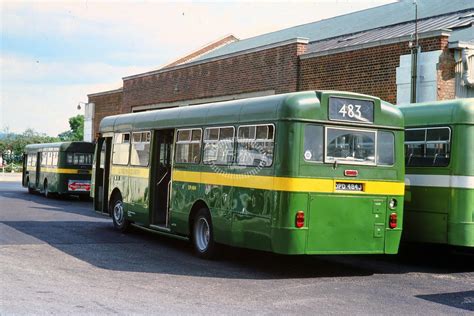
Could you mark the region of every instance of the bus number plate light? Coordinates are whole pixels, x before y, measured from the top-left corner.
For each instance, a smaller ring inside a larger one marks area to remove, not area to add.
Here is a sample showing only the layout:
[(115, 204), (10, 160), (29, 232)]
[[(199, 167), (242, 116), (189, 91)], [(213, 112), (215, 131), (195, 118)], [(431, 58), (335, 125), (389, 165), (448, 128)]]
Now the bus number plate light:
[(358, 175), (358, 171), (356, 170), (344, 170), (344, 175), (347, 177), (356, 177)]

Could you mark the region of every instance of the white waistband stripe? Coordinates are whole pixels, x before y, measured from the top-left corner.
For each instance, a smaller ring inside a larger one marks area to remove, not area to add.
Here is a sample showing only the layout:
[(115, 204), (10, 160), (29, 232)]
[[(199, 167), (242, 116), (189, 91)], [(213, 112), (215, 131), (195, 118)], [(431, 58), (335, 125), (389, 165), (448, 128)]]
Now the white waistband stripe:
[(462, 176), (440, 175), (430, 175), (410, 174), (406, 174), (405, 178), (405, 182), (406, 186), (415, 186), (438, 187), (459, 188), (474, 189), (474, 176)]

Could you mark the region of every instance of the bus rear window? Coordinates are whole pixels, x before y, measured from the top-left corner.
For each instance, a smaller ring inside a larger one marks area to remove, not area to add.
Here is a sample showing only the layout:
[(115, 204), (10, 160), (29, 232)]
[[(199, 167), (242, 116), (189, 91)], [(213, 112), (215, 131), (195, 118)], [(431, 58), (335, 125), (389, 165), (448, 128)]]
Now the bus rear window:
[(90, 153), (67, 153), (67, 164), (72, 165), (92, 165), (92, 154)]
[(365, 164), (375, 164), (375, 147), (376, 131), (368, 131), (337, 128), (326, 128), (326, 162), (332, 162), (336, 161), (344, 163)]

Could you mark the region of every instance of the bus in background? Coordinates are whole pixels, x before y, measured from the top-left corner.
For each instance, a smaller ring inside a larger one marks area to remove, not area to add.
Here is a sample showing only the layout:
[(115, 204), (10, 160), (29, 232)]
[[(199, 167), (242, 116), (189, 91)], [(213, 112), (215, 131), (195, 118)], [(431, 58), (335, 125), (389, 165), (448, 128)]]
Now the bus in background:
[(93, 153), (94, 151), (94, 144), (87, 142), (59, 142), (57, 143), (33, 144), (26, 146), (23, 158), (23, 173), (22, 184), (31, 193), (38, 191), (49, 197), (53, 194), (58, 195), (76, 195), (85, 200), (90, 198), (90, 185)]
[(406, 105), (400, 107), (405, 119), (405, 145), (406, 179), (404, 233), (404, 240), (411, 241), (469, 247), (474, 247), (474, 98)]
[(271, 96), (105, 117), (101, 122), (94, 163), (92, 192), (95, 210), (111, 216), (115, 227), (122, 231), (132, 225), (164, 234), (191, 240), (198, 256), (208, 258), (214, 255), (219, 244), (263, 250), (283, 254), (395, 254), (398, 250), (402, 229), (404, 181), (403, 140), (403, 120), (401, 112), (395, 107), (375, 97), (353, 93), (330, 91), (307, 91)]

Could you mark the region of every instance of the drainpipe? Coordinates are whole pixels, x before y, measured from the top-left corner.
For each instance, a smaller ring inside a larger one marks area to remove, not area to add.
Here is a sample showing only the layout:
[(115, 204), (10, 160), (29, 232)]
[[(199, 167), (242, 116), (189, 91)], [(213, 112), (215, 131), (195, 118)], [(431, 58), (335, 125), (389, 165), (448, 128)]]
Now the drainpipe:
[(467, 48), (463, 48), (462, 51), (462, 64), (463, 66), (462, 77), (464, 84), (471, 88), (474, 87), (474, 79), (470, 78), (469, 59), (469, 51)]
[(410, 103), (417, 103), (417, 91), (418, 69), (418, 58), (420, 51), (419, 43), (418, 38), (418, 15), (417, 0), (412, 0), (415, 8), (415, 20), (414, 45), (410, 41), (411, 49), (411, 80)]

